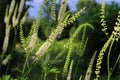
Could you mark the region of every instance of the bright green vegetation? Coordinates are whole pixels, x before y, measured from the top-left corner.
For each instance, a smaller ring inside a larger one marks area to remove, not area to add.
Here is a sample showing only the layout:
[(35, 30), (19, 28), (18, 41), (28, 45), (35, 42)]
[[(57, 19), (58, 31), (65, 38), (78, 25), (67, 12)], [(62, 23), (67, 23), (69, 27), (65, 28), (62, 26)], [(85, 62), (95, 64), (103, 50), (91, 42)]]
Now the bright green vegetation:
[[(28, 13), (28, 9), (25, 4), (26, 0), (21, 0), (16, 3), (16, 0), (12, 0), (10, 4), (6, 8), (5, 14), (4, 15), (5, 31), (0, 58), (0, 80), (84, 80), (119, 80), (120, 78), (119, 73), (120, 75), (120, 52), (119, 48), (120, 28), (120, 10), (118, 4), (113, 3), (110, 5), (106, 4), (105, 0), (103, 0), (102, 5), (98, 4), (93, 0), (80, 0), (77, 5), (78, 11), (74, 13), (70, 11), (67, 5), (67, 0), (61, 0), (61, 3), (57, 4), (55, 0), (44, 0), (43, 4), (41, 5), (38, 13), (38, 17), (35, 20), (31, 18), (27, 18)], [(110, 19), (108, 21), (107, 17)], [(108, 12), (112, 12), (114, 14)], [(44, 12), (44, 16), (42, 16), (43, 14)], [(110, 15), (112, 14), (112, 18)], [(11, 37), (12, 34), (12, 39)]]

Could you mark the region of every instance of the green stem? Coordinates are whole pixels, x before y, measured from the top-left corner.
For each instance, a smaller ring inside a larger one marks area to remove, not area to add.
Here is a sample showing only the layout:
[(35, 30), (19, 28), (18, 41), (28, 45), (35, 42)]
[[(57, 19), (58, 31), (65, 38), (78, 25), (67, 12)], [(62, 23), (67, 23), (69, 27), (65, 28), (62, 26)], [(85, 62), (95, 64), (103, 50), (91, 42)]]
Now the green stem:
[(82, 74), (79, 78), (79, 80), (82, 80)]
[(22, 72), (22, 76), (26, 77), (25, 76), (25, 71), (27, 64), (29, 56), (29, 54), (27, 53), (25, 54), (27, 55), (25, 61)]
[(76, 68), (75, 67), (74, 79), (72, 80), (76, 80), (76, 77), (75, 77), (77, 73), (78, 69), (78, 66), (80, 62), (80, 57), (79, 57)]
[(117, 64), (120, 59), (120, 53), (117, 59), (111, 72), (115, 71), (114, 70), (117, 65)]
[(57, 78), (57, 72), (55, 75), (55, 80), (59, 80)]
[(110, 80), (110, 77), (112, 73), (111, 74), (110, 67), (110, 55), (113, 44), (115, 40), (114, 39), (111, 43), (108, 53), (107, 60), (107, 64), (108, 76), (108, 80)]
[(47, 74), (45, 70), (44, 79), (45, 80), (46, 80), (46, 79)]

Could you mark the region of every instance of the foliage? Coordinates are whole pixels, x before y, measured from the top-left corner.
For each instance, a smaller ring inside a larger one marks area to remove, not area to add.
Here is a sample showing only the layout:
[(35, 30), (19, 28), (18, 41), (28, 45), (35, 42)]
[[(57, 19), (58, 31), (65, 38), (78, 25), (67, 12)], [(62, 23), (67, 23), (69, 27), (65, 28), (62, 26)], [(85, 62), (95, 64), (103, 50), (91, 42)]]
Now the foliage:
[(0, 79), (1, 80), (17, 80), (19, 79), (14, 79), (9, 76), (11, 75), (3, 75)]
[[(107, 41), (102, 48), (99, 54), (96, 65), (96, 69), (95, 74), (96, 72), (96, 76), (95, 80), (99, 80), (97, 79), (101, 76), (100, 75), (99, 76), (100, 72), (102, 61), (103, 58), (105, 53), (106, 53), (106, 52), (109, 47), (108, 55), (108, 62), (107, 60), (108, 65), (107, 63), (108, 69), (108, 80), (110, 80), (110, 77), (113, 71), (112, 70), (111, 68), (110, 70), (109, 63), (109, 58), (111, 50), (111, 48), (115, 40), (118, 41), (119, 37), (119, 29), (120, 25), (118, 24), (120, 24), (119, 17), (120, 11), (119, 11), (117, 20), (119, 21), (117, 23), (116, 21), (116, 26), (114, 26), (114, 30), (111, 35), (108, 39)], [(104, 20), (104, 17), (100, 17), (102, 18), (101, 21)], [(104, 24), (107, 30), (107, 26), (105, 24), (104, 22)], [(110, 48), (109, 48), (110, 43), (111, 44)], [(103, 1), (103, 5), (104, 7), (104, 3)], [(103, 9), (103, 8), (102, 7), (102, 9)], [(101, 12), (102, 12), (102, 11), (101, 10)], [(104, 15), (103, 14), (103, 16), (104, 16)], [(104, 31), (105, 31), (105, 30), (104, 29)], [(113, 69), (114, 71), (114, 68)]]

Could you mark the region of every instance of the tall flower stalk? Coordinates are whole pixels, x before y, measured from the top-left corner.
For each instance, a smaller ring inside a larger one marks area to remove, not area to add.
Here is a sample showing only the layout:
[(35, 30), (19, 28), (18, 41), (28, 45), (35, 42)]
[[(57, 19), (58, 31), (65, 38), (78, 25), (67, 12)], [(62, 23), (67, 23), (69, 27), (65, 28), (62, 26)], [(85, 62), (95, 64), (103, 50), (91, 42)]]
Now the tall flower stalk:
[[(7, 6), (4, 19), (5, 25), (6, 23), (5, 30), (5, 35), (3, 43), (2, 51), (1, 62), (3, 60), (4, 56), (7, 51), (9, 43), (10, 32), (12, 28), (13, 29), (14, 27), (15, 34), (15, 38), (17, 33), (18, 27), (18, 25), (21, 19), (23, 22), (24, 23), (27, 17), (26, 18), (27, 14), (27, 10), (24, 14), (24, 16), (22, 16), (22, 12), (25, 4), (25, 0), (21, 0), (19, 6), (18, 5), (16, 2), (16, 0), (12, 0), (9, 8), (8, 6)], [(14, 41), (13, 42), (14, 44)]]
[(51, 45), (54, 40), (55, 40), (57, 36), (61, 34), (64, 28), (69, 24), (74, 22), (78, 16), (82, 13), (85, 8), (82, 9), (74, 15), (72, 17), (68, 18), (70, 16), (66, 16), (68, 17), (64, 20), (62, 20), (64, 21), (58, 24), (56, 29), (51, 33), (46, 41), (39, 49), (35, 54), (35, 56), (33, 57), (35, 61), (36, 61), (45, 54), (45, 53)]

